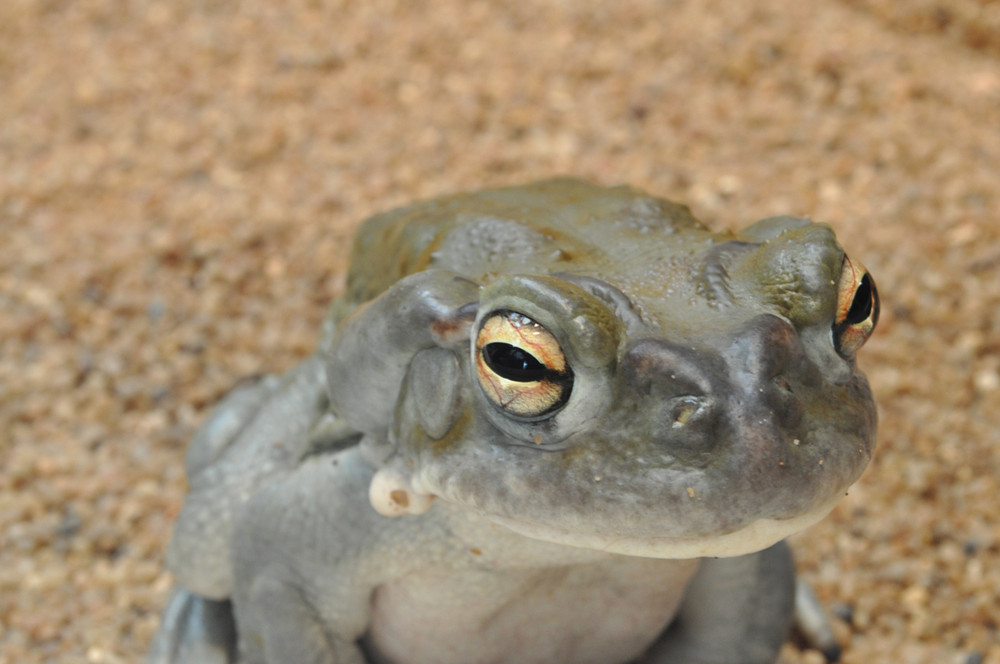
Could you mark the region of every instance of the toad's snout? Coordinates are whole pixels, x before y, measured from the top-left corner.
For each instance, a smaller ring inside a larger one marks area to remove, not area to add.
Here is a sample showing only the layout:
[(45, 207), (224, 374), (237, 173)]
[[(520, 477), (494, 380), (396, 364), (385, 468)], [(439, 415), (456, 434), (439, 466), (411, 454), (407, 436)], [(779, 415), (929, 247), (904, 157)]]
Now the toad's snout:
[(655, 338), (639, 340), (625, 355), (623, 376), (652, 419), (648, 420), (649, 437), (679, 453), (688, 450), (693, 454), (705, 454), (722, 442), (750, 429), (779, 429), (793, 438), (802, 421), (803, 407), (796, 393), (804, 384), (809, 373), (807, 360), (795, 331), (787, 322), (773, 315), (765, 314), (756, 317), (734, 334), (728, 344), (717, 350), (710, 347), (694, 348)]
[(712, 450), (719, 439), (719, 429), (722, 417), (726, 378), (726, 367), (720, 356), (704, 354), (662, 339), (649, 338), (637, 341), (626, 354), (623, 365), (623, 376), (633, 400), (636, 410), (630, 422), (631, 427), (641, 426), (646, 431), (645, 437), (656, 445), (669, 450), (671, 454), (691, 458), (702, 457), (708, 460), (706, 454)]

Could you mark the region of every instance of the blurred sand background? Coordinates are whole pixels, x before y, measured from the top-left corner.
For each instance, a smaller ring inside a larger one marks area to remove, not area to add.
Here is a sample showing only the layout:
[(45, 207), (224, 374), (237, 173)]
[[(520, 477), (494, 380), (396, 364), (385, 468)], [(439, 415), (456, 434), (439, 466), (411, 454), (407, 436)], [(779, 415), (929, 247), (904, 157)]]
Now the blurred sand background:
[[(542, 1), (525, 3), (286, 0), (3, 0), (0, 4), (0, 662), (139, 662), (171, 582), (161, 555), (185, 488), (181, 462), (187, 442), (209, 407), (243, 375), (286, 370), (311, 350), (325, 306), (341, 289), (352, 228), (370, 213), (422, 197), (561, 174), (635, 185), (688, 204), (714, 228), (741, 226), (761, 217), (789, 212), (832, 223), (846, 247), (873, 271), (884, 299), (883, 323), (860, 357), (880, 402), (880, 448), (868, 472), (832, 517), (795, 539), (800, 565), (826, 603), (841, 603), (845, 663), (1000, 664), (1000, 138), (1000, 3), (989, 0)], [(784, 662), (817, 663), (818, 655), (787, 647)]]

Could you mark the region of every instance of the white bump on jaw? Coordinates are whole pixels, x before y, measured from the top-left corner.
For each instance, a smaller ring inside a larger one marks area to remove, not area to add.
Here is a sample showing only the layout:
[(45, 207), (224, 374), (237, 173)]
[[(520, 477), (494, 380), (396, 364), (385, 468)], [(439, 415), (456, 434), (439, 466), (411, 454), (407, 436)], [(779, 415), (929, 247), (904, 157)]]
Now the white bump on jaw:
[(410, 514), (422, 514), (429, 509), (435, 496), (414, 491), (407, 478), (398, 471), (390, 468), (382, 468), (375, 473), (369, 488), (369, 499), (371, 504), (376, 511), (384, 516), (392, 517)]

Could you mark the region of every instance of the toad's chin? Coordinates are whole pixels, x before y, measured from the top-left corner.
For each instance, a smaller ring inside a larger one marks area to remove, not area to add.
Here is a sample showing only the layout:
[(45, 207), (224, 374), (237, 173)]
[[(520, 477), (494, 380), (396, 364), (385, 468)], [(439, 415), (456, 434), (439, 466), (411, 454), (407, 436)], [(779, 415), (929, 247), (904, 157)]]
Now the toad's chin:
[(753, 553), (764, 549), (814, 524), (826, 516), (840, 500), (840, 494), (810, 511), (793, 517), (781, 519), (760, 518), (732, 532), (688, 538), (674, 537), (626, 537), (574, 532), (543, 524), (490, 514), (490, 520), (524, 536), (539, 540), (598, 551), (649, 558), (680, 559), (707, 557), (731, 557)]

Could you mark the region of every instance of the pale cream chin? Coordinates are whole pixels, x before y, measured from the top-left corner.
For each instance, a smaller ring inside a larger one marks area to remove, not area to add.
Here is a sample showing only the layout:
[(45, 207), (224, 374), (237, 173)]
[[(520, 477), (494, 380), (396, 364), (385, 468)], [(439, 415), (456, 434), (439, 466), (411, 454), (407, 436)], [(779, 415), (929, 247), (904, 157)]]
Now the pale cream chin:
[(519, 534), (535, 539), (570, 546), (632, 556), (669, 559), (685, 559), (705, 557), (733, 557), (760, 551), (818, 522), (828, 514), (840, 500), (839, 494), (835, 498), (804, 514), (786, 519), (759, 519), (736, 531), (719, 535), (696, 538), (675, 538), (661, 537), (639, 538), (611, 537), (599, 535), (575, 533), (544, 525), (491, 515), (489, 519)]

